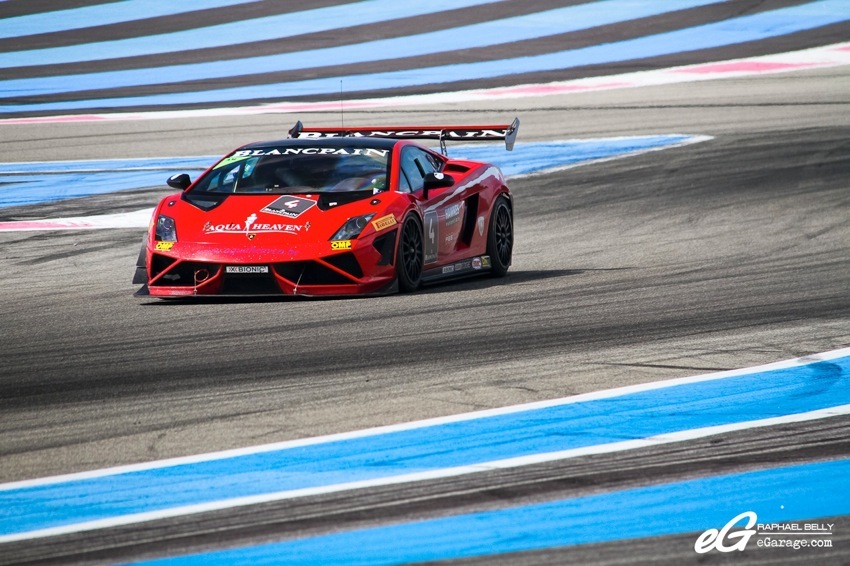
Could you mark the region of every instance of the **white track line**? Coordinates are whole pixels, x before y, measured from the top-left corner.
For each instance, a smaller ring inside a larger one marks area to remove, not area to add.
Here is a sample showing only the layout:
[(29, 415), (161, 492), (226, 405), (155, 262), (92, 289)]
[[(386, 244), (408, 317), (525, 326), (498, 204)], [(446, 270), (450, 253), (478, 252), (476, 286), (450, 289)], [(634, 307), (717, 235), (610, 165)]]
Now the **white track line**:
[(434, 418), (343, 433), (280, 442), (222, 451), (114, 467), (0, 484), (0, 491), (55, 484), (71, 481), (103, 477), (120, 474), (224, 459), (241, 456), (379, 435), (477, 419), (622, 396), (635, 393), (657, 390), (676, 386), (710, 381), (795, 367), (850, 356), (850, 348), (836, 350), (759, 366), (674, 379), (651, 382), (582, 394), (568, 397)]
[(850, 414), (850, 405), (842, 405), (826, 409), (784, 416), (681, 431), (643, 438), (560, 451), (486, 462), (470, 465), (347, 483), (292, 490), (235, 498), (128, 515), (0, 536), (0, 544), (109, 528), (272, 502), (331, 493), (453, 477), (475, 473), (520, 467), (598, 454), (605, 454), (692, 440), (725, 433), (783, 424), (803, 422)]
[[(444, 478), (492, 470), (511, 468), (572, 458), (594, 454), (610, 453), (691, 440), (724, 433), (783, 424), (809, 421), (850, 414), (849, 404), (809, 412), (674, 432), (644, 438), (493, 461), (470, 465), (354, 482), (277, 492), (177, 507), (0, 536), (0, 544), (108, 528), (314, 495)], [(801, 366), (849, 356), (850, 348), (846, 348), (754, 367), (622, 387), (563, 398), (423, 420), (356, 431), (143, 463), (1, 484), (0, 491), (6, 491), (109, 476), (126, 473), (170, 467), (371, 436), (465, 421), (608, 398), (684, 385)]]

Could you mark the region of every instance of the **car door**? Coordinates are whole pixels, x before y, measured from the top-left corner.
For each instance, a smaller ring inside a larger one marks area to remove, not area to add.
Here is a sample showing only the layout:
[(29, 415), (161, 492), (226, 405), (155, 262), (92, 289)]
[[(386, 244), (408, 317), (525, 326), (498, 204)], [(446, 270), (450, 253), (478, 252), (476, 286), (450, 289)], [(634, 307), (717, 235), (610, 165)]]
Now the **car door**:
[[(457, 191), (454, 186), (430, 191), (427, 199), (422, 201), (424, 242), (423, 247), (425, 268), (452, 262), (459, 257), (459, 247), (463, 247), (460, 237), (465, 211), (465, 203), (466, 191)], [(421, 197), (425, 177), (428, 173), (440, 171), (442, 163), (437, 157), (422, 149), (414, 146), (406, 146), (401, 153), (401, 185)]]

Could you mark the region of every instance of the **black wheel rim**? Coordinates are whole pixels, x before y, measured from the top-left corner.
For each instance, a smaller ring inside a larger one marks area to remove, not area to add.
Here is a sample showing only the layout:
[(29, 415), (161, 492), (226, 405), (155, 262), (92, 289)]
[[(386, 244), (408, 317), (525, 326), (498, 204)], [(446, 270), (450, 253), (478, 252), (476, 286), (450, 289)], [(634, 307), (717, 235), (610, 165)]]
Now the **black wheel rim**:
[(407, 222), (404, 227), (401, 245), (401, 256), (402, 267), (407, 278), (412, 283), (416, 283), (419, 279), (421, 275), (422, 265), (422, 246), (421, 235), (415, 222)]
[(500, 206), (497, 212), (495, 227), (495, 241), (498, 258), (503, 266), (509, 266), (511, 258), (513, 236), (512, 233), (512, 223), (509, 211), (505, 206)]

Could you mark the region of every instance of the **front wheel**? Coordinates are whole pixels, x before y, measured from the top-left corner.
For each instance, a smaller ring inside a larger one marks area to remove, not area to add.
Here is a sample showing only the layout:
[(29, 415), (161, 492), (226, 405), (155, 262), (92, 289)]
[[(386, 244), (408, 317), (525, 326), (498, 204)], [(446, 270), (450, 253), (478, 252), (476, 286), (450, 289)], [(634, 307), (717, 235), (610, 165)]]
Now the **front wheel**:
[(422, 227), (416, 215), (411, 212), (405, 219), (402, 225), (399, 241), (397, 256), (397, 275), (400, 292), (410, 292), (415, 290), (420, 286), (423, 268), (423, 244)]
[(513, 243), (514, 238), (513, 233), (512, 213), (506, 197), (499, 196), (494, 204), (491, 214), (487, 245), (487, 253), (490, 257), (491, 265), (491, 274), (498, 277), (502, 277), (506, 275), (511, 263)]

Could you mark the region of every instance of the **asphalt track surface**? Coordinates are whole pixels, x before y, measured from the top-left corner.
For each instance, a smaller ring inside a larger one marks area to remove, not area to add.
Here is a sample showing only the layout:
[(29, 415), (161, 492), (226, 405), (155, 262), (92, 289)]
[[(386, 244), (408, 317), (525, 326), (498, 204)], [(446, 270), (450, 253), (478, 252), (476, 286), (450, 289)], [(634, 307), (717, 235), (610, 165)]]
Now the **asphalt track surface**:
[[(132, 272), (142, 234), (137, 230), (1, 234), (0, 291), (4, 334), (0, 349), (0, 481), (5, 482), (361, 429), (771, 362), (850, 345), (850, 271), (847, 264), (850, 162), (850, 72), (847, 67), (749, 78), (510, 101), (348, 113), (345, 119), (365, 124), (485, 122), (520, 115), (523, 140), (541, 140), (674, 133), (710, 135), (709, 142), (514, 181), (517, 239), (512, 270), (504, 280), (473, 279), (423, 289), (415, 294), (355, 300), (243, 300), (163, 301), (133, 299)], [(648, 449), (580, 458), (453, 479), (330, 495), (3, 546), (0, 562), (113, 562), (150, 558), (496, 508), (793, 463), (827, 461), (850, 453), (850, 417), (758, 429)], [(280, 136), (293, 120), (286, 116), (77, 125), (1, 126), (4, 161), (220, 154), (243, 142)], [(682, 535), (555, 549), (456, 562), (520, 564), (555, 563), (698, 563), (693, 546), (699, 532)], [(847, 563), (850, 553), (850, 518), (835, 517), (834, 549), (748, 549), (744, 554), (699, 556), (699, 563)], [(153, 205), (165, 189), (151, 189), (0, 211), (3, 220), (127, 211)], [(336, 124), (336, 114), (314, 114), (310, 123)]]

